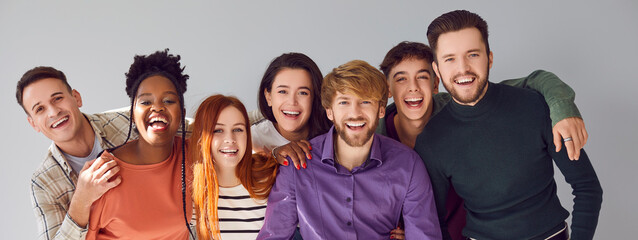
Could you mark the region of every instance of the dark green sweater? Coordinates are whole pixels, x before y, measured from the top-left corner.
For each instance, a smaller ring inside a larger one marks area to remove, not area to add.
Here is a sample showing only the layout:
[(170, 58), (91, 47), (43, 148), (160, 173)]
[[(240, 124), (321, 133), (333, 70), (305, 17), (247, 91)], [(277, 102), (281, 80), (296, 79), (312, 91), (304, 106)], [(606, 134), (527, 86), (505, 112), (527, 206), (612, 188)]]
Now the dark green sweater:
[[(564, 148), (557, 154), (554, 149), (548, 106), (538, 93), (528, 90), (490, 83), (483, 99), (473, 107), (460, 105), (453, 101), (446, 105), (428, 124), (416, 141), (415, 149), (425, 162), (431, 178), (440, 219), (444, 218), (445, 210), (444, 204), (450, 182), (464, 200), (467, 211), (467, 224), (463, 232), (466, 236), (481, 239), (536, 239), (550, 233), (570, 215), (561, 205), (557, 196), (552, 158), (572, 188), (575, 196), (572, 223), (572, 240), (593, 239), (602, 200), (602, 189), (592, 166), (584, 150), (579, 161), (570, 161)], [(447, 232), (443, 224), (443, 233)]]

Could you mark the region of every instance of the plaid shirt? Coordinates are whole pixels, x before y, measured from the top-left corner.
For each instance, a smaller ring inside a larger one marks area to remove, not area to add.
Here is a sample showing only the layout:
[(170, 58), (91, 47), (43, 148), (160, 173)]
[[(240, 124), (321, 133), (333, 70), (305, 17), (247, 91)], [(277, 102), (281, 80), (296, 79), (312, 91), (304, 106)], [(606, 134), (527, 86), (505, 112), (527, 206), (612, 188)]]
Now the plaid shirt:
[[(76, 186), (78, 174), (74, 172), (58, 147), (52, 143), (43, 162), (33, 175), (31, 187), (34, 210), (38, 225), (38, 239), (84, 239), (88, 228), (79, 226), (67, 214)], [(84, 114), (89, 121), (103, 149), (109, 149), (123, 144), (127, 136), (129, 124), (128, 108), (123, 108), (113, 111), (95, 114)], [(137, 131), (132, 131), (130, 139), (138, 139)], [(189, 136), (190, 131), (186, 130)], [(192, 122), (187, 119), (187, 123)], [(177, 133), (181, 135), (181, 130)]]

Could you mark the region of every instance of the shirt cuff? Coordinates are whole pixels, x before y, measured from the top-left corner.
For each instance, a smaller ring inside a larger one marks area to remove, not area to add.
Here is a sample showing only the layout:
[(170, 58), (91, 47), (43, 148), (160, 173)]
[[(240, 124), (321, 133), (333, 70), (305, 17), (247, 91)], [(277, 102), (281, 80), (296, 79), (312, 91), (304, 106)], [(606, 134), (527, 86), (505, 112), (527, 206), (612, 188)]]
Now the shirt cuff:
[(552, 121), (552, 127), (556, 125), (560, 121), (567, 118), (574, 117), (583, 119), (576, 105), (573, 101), (567, 100), (562, 101), (557, 101), (553, 103), (549, 106), (550, 110), (550, 117)]
[(84, 228), (79, 226), (67, 213), (63, 222), (62, 223), (60, 228), (58, 234), (64, 238), (62, 239), (85, 239), (87, 231), (88, 231), (88, 224)]

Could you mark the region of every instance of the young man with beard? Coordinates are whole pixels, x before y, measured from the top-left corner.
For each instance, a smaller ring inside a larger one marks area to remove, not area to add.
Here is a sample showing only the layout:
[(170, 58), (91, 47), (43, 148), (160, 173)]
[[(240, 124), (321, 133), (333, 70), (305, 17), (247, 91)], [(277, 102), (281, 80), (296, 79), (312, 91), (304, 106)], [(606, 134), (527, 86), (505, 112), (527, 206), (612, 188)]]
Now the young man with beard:
[[(443, 108), (452, 99), (448, 93), (438, 93), (439, 80), (432, 70), (433, 54), (430, 48), (422, 43), (405, 41), (400, 43), (388, 51), (380, 67), (386, 77), (389, 90), (389, 98), (393, 97), (395, 101), (386, 107), (385, 116), (379, 123), (376, 132), (394, 139), (410, 147), (414, 147), (417, 136), (421, 133), (430, 118)], [(550, 112), (554, 123), (554, 143), (560, 147), (560, 136), (579, 136), (585, 139), (574, 137), (574, 141), (567, 143), (574, 143), (567, 147), (567, 151), (570, 155), (570, 159), (577, 158), (582, 146), (576, 144), (582, 144), (586, 141), (586, 131), (578, 110), (574, 102), (574, 91), (555, 75), (549, 72), (537, 70), (526, 77), (502, 81), (502, 83), (513, 86), (528, 88), (536, 90), (544, 96), (550, 107)], [(465, 223), (465, 211), (462, 200), (451, 187), (446, 201), (447, 213), (443, 219), (453, 240), (465, 240), (461, 233)]]
[(291, 168), (280, 168), (277, 179), (269, 197), (265, 223), (257, 239), (290, 239), (298, 223), (303, 239), (373, 239), (388, 238), (402, 216), (405, 224), (405, 238), (410, 239), (440, 239), (441, 235), (435, 211), (428, 175), (422, 162), (413, 150), (389, 138), (374, 133), (379, 120), (384, 114), (388, 91), (383, 74), (373, 67), (362, 61), (354, 60), (336, 68), (324, 78), (321, 94), (322, 104), (334, 126), (326, 133), (311, 140), (313, 161), (307, 161), (308, 167), (302, 171)]
[(128, 117), (118, 113), (84, 114), (78, 109), (83, 105), (79, 92), (71, 88), (63, 72), (51, 67), (36, 67), (26, 72), (17, 84), (16, 98), (19, 105), (25, 110), (29, 124), (38, 132), (42, 132), (45, 136), (53, 141), (44, 160), (31, 178), (32, 201), (38, 225), (38, 239), (84, 239), (87, 232), (87, 226), (91, 205), (107, 191), (121, 183), (121, 177), (114, 177), (120, 169), (113, 159), (99, 158), (90, 164), (86, 162), (96, 159), (101, 150), (121, 145), (125, 140), (128, 128)]
[[(565, 221), (569, 214), (561, 205), (556, 194), (552, 158), (573, 189), (574, 201), (571, 239), (593, 239), (602, 200), (602, 190), (594, 170), (585, 152), (581, 150), (579, 161), (571, 161), (564, 147), (559, 153), (555, 152), (548, 107), (539, 94), (532, 91), (488, 82), (489, 69), (492, 65), (492, 53), (489, 48), (486, 22), (476, 14), (461, 9), (444, 14), (433, 21), (428, 28), (427, 36), (435, 54), (435, 60), (432, 64), (433, 69), (453, 98), (427, 125), (416, 141), (415, 148), (426, 163), (432, 182), (440, 220), (445, 216), (447, 191), (452, 187), (465, 202), (467, 224), (463, 231), (464, 236), (474, 239), (569, 239)], [(441, 221), (444, 238), (448, 238), (445, 222)], [(571, 142), (576, 136), (563, 136), (563, 142)]]

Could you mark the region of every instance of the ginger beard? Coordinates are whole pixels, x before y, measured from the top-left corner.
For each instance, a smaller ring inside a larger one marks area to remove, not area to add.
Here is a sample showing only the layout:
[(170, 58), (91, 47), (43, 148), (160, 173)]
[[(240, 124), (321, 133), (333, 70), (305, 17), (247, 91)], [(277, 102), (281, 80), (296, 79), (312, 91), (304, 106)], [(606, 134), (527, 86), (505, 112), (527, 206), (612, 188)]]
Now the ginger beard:
[[(372, 124), (369, 124), (369, 122), (366, 122), (364, 118), (357, 118), (355, 119), (347, 119), (342, 122), (344, 123), (335, 124), (334, 126), (336, 131), (340, 138), (344, 140), (349, 146), (354, 147), (360, 147), (364, 145), (368, 142), (374, 133), (379, 121), (376, 117)], [(345, 128), (363, 131), (364, 132), (353, 134), (349, 134)], [(362, 126), (360, 122), (365, 122), (364, 124)], [(357, 123), (355, 124), (346, 124), (348, 123)]]
[(370, 141), (377, 127), (379, 120), (385, 113), (385, 107), (380, 106), (379, 101), (365, 100), (352, 94), (345, 94), (338, 92), (330, 109), (326, 109), (327, 116), (334, 124), (335, 131), (342, 140), (348, 145), (352, 147), (361, 147)]

